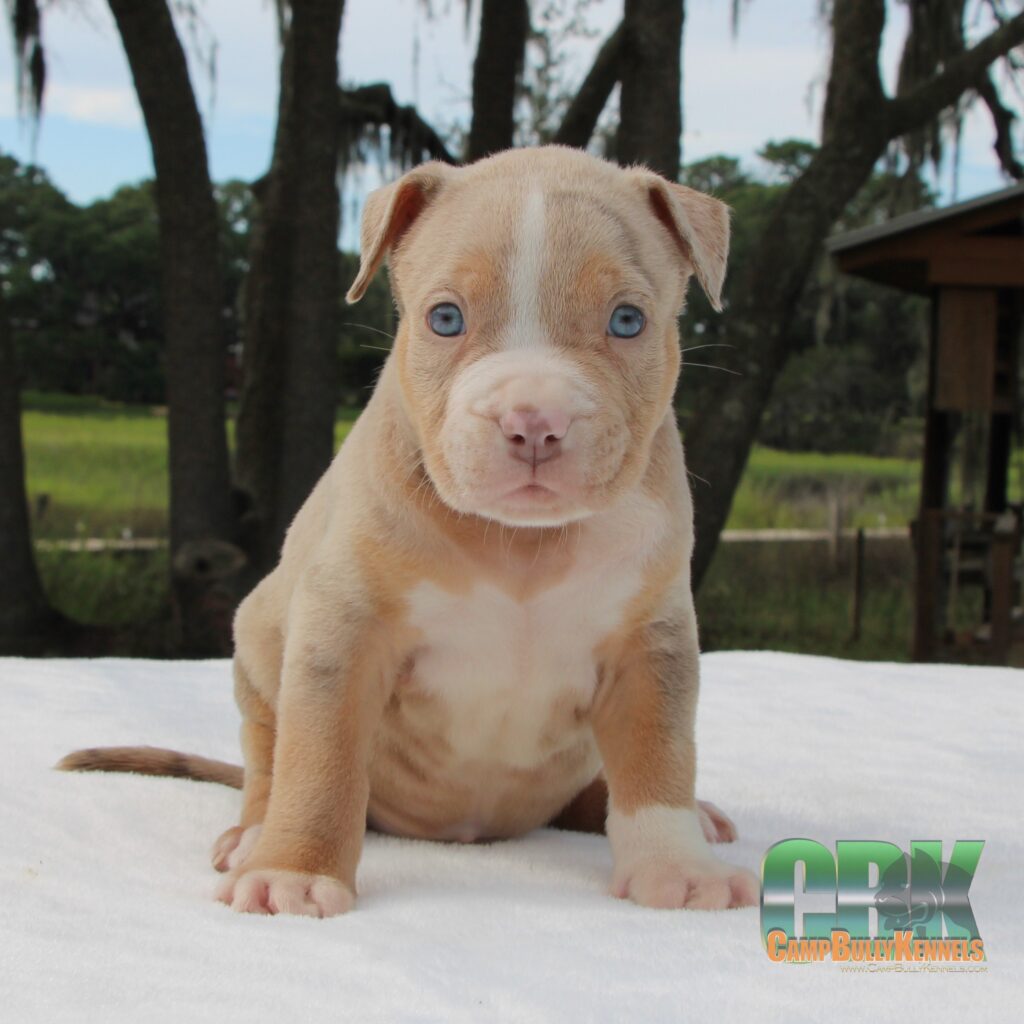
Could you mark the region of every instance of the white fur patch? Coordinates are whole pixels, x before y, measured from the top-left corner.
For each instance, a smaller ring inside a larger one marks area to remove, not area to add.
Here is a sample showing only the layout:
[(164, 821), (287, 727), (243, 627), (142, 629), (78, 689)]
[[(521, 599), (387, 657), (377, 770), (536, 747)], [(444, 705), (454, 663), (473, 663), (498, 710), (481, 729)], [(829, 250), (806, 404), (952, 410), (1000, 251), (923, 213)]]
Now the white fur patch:
[[(545, 736), (556, 704), (571, 701), (586, 709), (591, 702), (597, 681), (596, 646), (620, 625), (626, 606), (642, 585), (642, 569), (648, 545), (658, 536), (654, 531), (627, 532), (637, 512), (628, 506), (585, 527), (580, 541), (571, 526), (565, 543), (577, 545), (575, 565), (561, 582), (520, 602), (494, 585), (479, 583), (466, 594), (453, 593), (424, 581), (408, 594), (409, 623), (423, 632), (423, 645), (413, 669), (413, 684), (443, 699), (451, 716), (449, 741), (457, 761), (508, 765), (523, 768), (535, 766), (554, 752)], [(590, 727), (565, 734), (564, 745), (577, 744)], [(657, 517), (657, 509), (651, 507), (646, 515)], [(595, 747), (593, 769), (599, 766)]]
[(630, 877), (641, 864), (654, 861), (669, 863), (704, 862), (715, 860), (705, 836), (699, 817), (694, 810), (657, 805), (643, 808), (632, 814), (623, 814), (612, 806), (608, 816), (606, 830), (612, 848), (616, 877)]
[(514, 348), (532, 348), (549, 344), (540, 318), (540, 292), (545, 254), (546, 224), (544, 195), (538, 187), (527, 192), (522, 208), (521, 216), (517, 225), (511, 289), (512, 315), (507, 335), (508, 346)]
[[(557, 700), (571, 700), (588, 707), (598, 680), (593, 650), (602, 637), (614, 629), (637, 580), (608, 581), (601, 598), (588, 604), (568, 593), (563, 585), (522, 604), (492, 585), (479, 585), (465, 595), (451, 594), (430, 583), (422, 583), (410, 594), (410, 622), (422, 630), (427, 643), (415, 662), (415, 682), (445, 701), (451, 722), (448, 739), (457, 761), (501, 763), (518, 768), (532, 768), (555, 751), (540, 748)], [(572, 732), (564, 738), (566, 747), (581, 738)]]

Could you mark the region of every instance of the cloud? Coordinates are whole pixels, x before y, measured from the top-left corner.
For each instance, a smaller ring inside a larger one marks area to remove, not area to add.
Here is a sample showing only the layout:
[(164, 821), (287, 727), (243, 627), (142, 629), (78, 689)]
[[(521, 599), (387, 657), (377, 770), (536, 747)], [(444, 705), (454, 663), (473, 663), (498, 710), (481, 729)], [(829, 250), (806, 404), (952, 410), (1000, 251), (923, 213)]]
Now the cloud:
[(130, 87), (71, 86), (55, 82), (48, 86), (44, 102), (46, 113), (75, 121), (119, 127), (137, 127), (143, 122), (135, 94)]

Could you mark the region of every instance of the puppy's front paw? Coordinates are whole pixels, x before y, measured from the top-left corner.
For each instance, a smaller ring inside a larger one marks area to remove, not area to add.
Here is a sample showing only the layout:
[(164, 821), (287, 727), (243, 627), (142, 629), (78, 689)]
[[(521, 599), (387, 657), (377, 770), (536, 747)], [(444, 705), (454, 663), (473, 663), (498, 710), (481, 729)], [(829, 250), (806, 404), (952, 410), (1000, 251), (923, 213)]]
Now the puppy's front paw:
[(759, 900), (759, 885), (750, 872), (718, 861), (711, 852), (705, 833), (707, 828), (698, 809), (653, 805), (626, 814), (611, 808), (607, 822), (607, 833), (612, 846), (615, 869), (612, 891), (616, 896), (629, 898), (642, 906), (662, 908), (721, 909), (753, 905)]
[(639, 864), (628, 877), (617, 878), (613, 885), (613, 893), (620, 898), (628, 897), (641, 906), (654, 908), (715, 910), (755, 905), (759, 897), (759, 888), (756, 878), (751, 872), (712, 860), (685, 862), (653, 860)]
[(220, 872), (239, 869), (253, 849), (262, 830), (262, 825), (257, 824), (246, 828), (234, 826), (226, 830), (216, 841), (211, 852), (211, 861), (214, 868)]
[(288, 914), (324, 918), (344, 913), (353, 908), (355, 898), (353, 891), (341, 881), (332, 877), (278, 869), (257, 869), (229, 875), (219, 884), (215, 894), (217, 899), (239, 912), (263, 914)]

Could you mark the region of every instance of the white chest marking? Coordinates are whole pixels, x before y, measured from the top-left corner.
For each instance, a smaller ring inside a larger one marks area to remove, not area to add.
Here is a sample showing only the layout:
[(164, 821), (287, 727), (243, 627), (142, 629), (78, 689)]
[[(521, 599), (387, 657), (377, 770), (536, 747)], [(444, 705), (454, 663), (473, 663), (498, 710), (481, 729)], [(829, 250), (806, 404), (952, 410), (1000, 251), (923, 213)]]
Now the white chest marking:
[[(453, 594), (429, 583), (420, 583), (409, 596), (410, 622), (424, 633), (423, 648), (414, 665), (413, 684), (442, 699), (450, 716), (449, 744), (458, 761), (501, 764), (530, 768), (559, 749), (551, 746), (550, 729), (557, 703), (570, 711), (573, 706), (589, 706), (597, 681), (596, 646), (621, 624), (623, 610), (640, 585), (639, 568), (628, 567), (609, 573), (607, 563), (579, 573), (525, 601), (519, 602), (493, 585), (479, 584), (466, 594)], [(579, 741), (579, 732), (565, 736), (565, 744)]]

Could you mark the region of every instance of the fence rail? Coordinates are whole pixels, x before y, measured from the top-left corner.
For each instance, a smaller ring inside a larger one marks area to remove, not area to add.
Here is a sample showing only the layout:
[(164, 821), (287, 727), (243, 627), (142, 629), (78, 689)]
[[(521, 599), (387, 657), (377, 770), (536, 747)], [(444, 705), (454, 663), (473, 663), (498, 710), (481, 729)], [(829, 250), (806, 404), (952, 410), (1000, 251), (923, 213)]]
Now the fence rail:
[(167, 538), (75, 538), (77, 539), (39, 540), (35, 541), (35, 548), (44, 551), (62, 551), (75, 553), (140, 552), (150, 552), (166, 548), (168, 543)]
[[(76, 539), (37, 540), (34, 545), (41, 551), (61, 551), (75, 553), (116, 553), (151, 552), (167, 548), (167, 538), (74, 538)], [(724, 542), (789, 542), (834, 541), (837, 535), (832, 529), (728, 529), (723, 531), (720, 539)], [(909, 538), (909, 527), (864, 528), (863, 533), (866, 539), (896, 539)], [(858, 531), (852, 528), (845, 528), (837, 532), (839, 537), (845, 539), (855, 539)]]
[[(720, 539), (725, 542), (771, 541), (832, 541), (837, 535), (843, 539), (855, 539), (858, 533), (858, 528), (844, 528), (839, 530), (791, 528), (793, 529), (727, 529), (722, 532)], [(910, 538), (910, 526), (901, 527), (884, 527), (864, 528), (863, 533), (866, 539), (876, 539), (881, 540)]]

